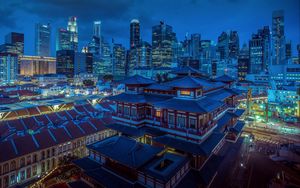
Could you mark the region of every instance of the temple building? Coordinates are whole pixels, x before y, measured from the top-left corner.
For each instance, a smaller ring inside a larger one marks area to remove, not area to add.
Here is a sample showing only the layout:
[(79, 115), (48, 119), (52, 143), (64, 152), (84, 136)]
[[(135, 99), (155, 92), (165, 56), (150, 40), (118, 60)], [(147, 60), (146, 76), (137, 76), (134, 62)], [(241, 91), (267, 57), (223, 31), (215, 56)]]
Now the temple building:
[[(116, 186), (133, 187), (180, 187), (185, 185), (181, 182), (193, 182), (191, 187), (207, 186), (211, 183), (221, 159), (218, 155), (224, 144), (235, 143), (239, 137), (244, 126), (244, 122), (240, 120), (245, 110), (237, 109), (239, 92), (231, 88), (233, 80), (228, 76), (224, 76), (211, 80), (183, 67), (182, 71), (176, 70), (177, 77), (170, 81), (161, 83), (136, 75), (123, 81), (125, 85), (125, 92), (117, 95), (106, 98), (116, 104), (116, 110), (112, 117), (115, 123), (104, 125), (108, 128), (117, 131), (118, 135), (95, 143), (88, 146), (89, 156), (73, 162), (82, 170), (82, 180), (92, 187), (112, 187)], [(192, 177), (196, 181), (189, 181)]]

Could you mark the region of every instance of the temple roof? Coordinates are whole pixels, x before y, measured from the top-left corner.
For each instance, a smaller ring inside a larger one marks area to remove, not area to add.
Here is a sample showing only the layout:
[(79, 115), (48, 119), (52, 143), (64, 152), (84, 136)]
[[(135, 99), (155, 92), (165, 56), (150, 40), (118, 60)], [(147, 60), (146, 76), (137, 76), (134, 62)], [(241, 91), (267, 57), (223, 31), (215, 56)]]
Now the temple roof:
[(164, 101), (168, 99), (172, 98), (172, 96), (155, 94), (145, 93), (120, 93), (122, 94), (107, 97), (107, 99), (115, 101), (123, 102), (138, 103), (147, 103), (151, 104), (155, 102)]
[(210, 112), (216, 109), (217, 108), (221, 107), (224, 103), (207, 97), (201, 97), (203, 98), (192, 100), (194, 99), (190, 100), (184, 99), (174, 98), (160, 102), (159, 102), (152, 104), (156, 107), (174, 110), (178, 110), (195, 113), (203, 113)]
[(163, 144), (181, 151), (196, 155), (209, 156), (214, 149), (224, 137), (226, 135), (223, 133), (218, 133), (214, 132), (205, 140), (201, 143), (196, 143), (181, 139), (168, 135), (166, 135), (154, 138), (154, 141), (158, 142)]
[(167, 85), (163, 84), (153, 83), (155, 84), (151, 84), (151, 85), (146, 87), (145, 89), (159, 90), (164, 91), (169, 91), (173, 89), (173, 88)]
[(224, 83), (218, 82), (213, 82), (204, 78), (201, 78), (189, 76), (184, 76), (186, 77), (179, 78), (166, 83), (164, 84), (166, 85), (177, 88), (191, 89), (198, 88), (202, 88), (205, 90), (209, 90), (215, 88), (223, 87), (224, 85)]
[(121, 83), (129, 85), (149, 85), (157, 82), (155, 82), (155, 81), (141, 76), (139, 75), (135, 75), (133, 76), (128, 78), (122, 81), (121, 82)]
[(163, 148), (157, 147), (156, 147), (138, 142), (136, 140), (128, 138), (129, 137), (119, 136), (114, 136), (98, 142), (87, 146), (90, 149), (100, 153), (100, 154), (112, 159), (122, 164), (131, 168), (135, 168), (135, 169), (141, 166), (147, 162), (163, 150)]
[(185, 77), (167, 82), (166, 85), (177, 88), (201, 88), (202, 86), (197, 78), (196, 78), (189, 76), (185, 76)]

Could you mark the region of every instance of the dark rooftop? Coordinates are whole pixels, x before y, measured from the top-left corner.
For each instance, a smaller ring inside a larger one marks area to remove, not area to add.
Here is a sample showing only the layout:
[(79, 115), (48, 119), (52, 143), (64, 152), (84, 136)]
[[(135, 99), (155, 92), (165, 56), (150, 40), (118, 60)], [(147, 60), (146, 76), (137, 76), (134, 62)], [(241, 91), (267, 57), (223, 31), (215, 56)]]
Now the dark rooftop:
[(137, 142), (136, 140), (128, 138), (129, 137), (119, 136), (114, 136), (98, 142), (87, 146), (88, 148), (100, 153), (100, 154), (110, 158), (122, 164), (131, 168), (137, 168), (149, 161), (152, 158), (163, 150), (163, 148), (153, 146)]
[(174, 98), (161, 102), (154, 103), (154, 106), (157, 107), (171, 109), (176, 110), (180, 110), (188, 112), (197, 113), (203, 113), (210, 112), (220, 107), (225, 104), (223, 102), (217, 101), (207, 97), (203, 97), (203, 98), (193, 100), (189, 100)]

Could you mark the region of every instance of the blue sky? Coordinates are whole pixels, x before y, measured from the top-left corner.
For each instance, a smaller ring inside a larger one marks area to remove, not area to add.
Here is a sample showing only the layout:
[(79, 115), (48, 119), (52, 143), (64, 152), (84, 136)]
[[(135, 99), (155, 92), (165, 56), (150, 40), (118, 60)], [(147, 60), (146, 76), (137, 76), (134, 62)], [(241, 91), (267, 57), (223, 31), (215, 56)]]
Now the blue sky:
[(92, 33), (92, 25), (94, 20), (102, 20), (102, 34), (109, 42), (113, 37), (115, 42), (124, 44), (127, 48), (129, 45), (129, 24), (131, 19), (138, 18), (141, 24), (141, 35), (144, 40), (151, 42), (151, 27), (156, 24), (161, 20), (172, 26), (179, 40), (183, 40), (186, 33), (200, 33), (202, 39), (209, 39), (216, 41), (218, 36), (222, 31), (237, 30), (239, 34), (241, 45), (249, 40), (252, 34), (265, 25), (271, 26), (272, 10), (284, 9), (285, 13), (285, 35), (288, 40), (292, 40), (293, 50), (293, 54), (296, 54), (296, 45), (300, 43), (300, 0), (190, 0), (113, 0), (109, 1), (105, 0), (4, 0), (0, 0), (0, 44), (4, 43), (4, 35), (10, 31), (23, 32), (25, 35), (25, 54), (34, 54), (34, 25), (38, 22), (52, 24), (52, 55), (54, 55), (56, 30), (61, 27), (66, 28), (69, 15), (78, 17), (80, 47), (87, 44), (91, 37)]

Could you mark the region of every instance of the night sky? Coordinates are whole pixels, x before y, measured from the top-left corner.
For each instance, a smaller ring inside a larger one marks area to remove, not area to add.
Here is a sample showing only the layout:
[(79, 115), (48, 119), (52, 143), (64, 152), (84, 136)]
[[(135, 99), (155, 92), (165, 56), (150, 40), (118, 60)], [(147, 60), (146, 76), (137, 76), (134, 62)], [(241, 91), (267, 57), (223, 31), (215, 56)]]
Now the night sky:
[(248, 41), (252, 34), (265, 25), (271, 26), (272, 10), (283, 9), (285, 12), (285, 34), (287, 39), (292, 40), (293, 50), (293, 54), (296, 54), (296, 46), (300, 41), (300, 0), (192, 0), (0, 0), (0, 44), (4, 43), (4, 35), (11, 31), (22, 32), (25, 34), (25, 54), (34, 55), (34, 26), (36, 22), (49, 23), (52, 25), (52, 55), (55, 55), (55, 41), (57, 28), (61, 27), (66, 28), (69, 15), (78, 17), (80, 48), (88, 43), (92, 34), (93, 20), (102, 20), (102, 34), (109, 42), (113, 37), (116, 43), (121, 43), (128, 47), (129, 41), (129, 25), (131, 19), (136, 18), (140, 19), (141, 27), (142, 39), (151, 43), (151, 27), (156, 24), (161, 20), (172, 26), (179, 40), (183, 40), (186, 33), (200, 33), (203, 39), (209, 39), (216, 41), (218, 36), (222, 31), (237, 30), (240, 37), (240, 45)]

